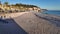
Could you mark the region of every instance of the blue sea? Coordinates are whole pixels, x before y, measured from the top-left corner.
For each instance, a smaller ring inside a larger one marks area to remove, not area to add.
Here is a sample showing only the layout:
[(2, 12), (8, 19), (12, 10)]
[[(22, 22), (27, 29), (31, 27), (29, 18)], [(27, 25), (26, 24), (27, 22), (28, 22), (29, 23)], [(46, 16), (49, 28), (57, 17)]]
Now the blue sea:
[(60, 16), (60, 10), (50, 10), (42, 12), (44, 14), (48, 14)]

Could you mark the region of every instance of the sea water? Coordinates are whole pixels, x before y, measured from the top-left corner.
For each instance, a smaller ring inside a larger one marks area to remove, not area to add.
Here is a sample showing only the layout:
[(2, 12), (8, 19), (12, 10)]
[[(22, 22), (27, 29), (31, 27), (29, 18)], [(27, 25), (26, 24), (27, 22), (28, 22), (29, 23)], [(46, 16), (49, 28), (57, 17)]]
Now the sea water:
[(50, 10), (42, 12), (44, 14), (48, 14), (60, 16), (60, 10)]

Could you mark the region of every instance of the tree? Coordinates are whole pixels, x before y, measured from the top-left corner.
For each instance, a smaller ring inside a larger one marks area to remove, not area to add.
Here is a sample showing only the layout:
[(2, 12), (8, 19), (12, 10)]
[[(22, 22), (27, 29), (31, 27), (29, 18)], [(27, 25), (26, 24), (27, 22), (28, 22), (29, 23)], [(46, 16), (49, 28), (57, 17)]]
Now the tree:
[(8, 2), (3, 3), (6, 5), (8, 5)]

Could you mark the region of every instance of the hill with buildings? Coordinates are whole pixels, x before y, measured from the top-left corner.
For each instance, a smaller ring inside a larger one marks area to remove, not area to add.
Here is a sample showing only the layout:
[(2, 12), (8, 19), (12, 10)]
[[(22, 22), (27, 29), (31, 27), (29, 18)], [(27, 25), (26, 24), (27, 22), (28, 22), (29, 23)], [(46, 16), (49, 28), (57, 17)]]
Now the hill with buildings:
[(18, 12), (30, 11), (38, 11), (36, 12), (41, 11), (41, 8), (37, 6), (33, 5), (22, 4), (20, 3), (21, 4), (18, 3), (9, 5), (8, 1), (7, 3), (6, 1), (3, 5), (0, 1), (0, 12), (16, 12), (20, 11)]

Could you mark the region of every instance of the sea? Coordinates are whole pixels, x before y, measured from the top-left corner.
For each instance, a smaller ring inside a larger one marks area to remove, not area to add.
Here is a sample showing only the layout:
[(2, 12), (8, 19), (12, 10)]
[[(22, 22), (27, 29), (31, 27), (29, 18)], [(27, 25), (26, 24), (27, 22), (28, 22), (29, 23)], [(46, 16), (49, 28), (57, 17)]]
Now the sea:
[(53, 15), (60, 16), (60, 10), (47, 10), (49, 11), (44, 11), (41, 13), (45, 14), (49, 14)]

